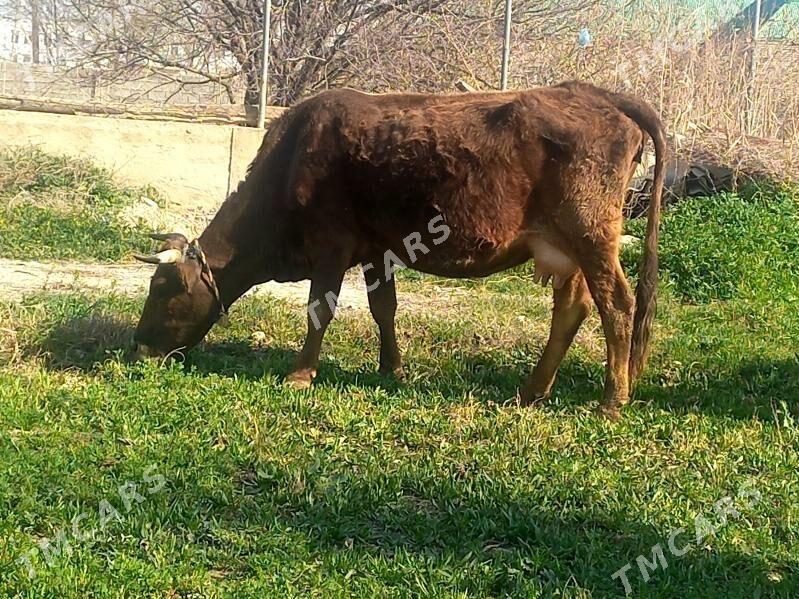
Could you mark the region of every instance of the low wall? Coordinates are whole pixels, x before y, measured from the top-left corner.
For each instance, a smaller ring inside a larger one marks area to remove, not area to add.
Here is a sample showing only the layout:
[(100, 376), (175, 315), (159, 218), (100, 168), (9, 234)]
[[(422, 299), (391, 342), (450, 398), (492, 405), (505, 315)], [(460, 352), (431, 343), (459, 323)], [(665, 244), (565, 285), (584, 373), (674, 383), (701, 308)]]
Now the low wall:
[(197, 211), (212, 212), (238, 184), (261, 143), (263, 131), (252, 128), (203, 124), (147, 121), (0, 110), (0, 145), (9, 146), (32, 145), (51, 153), (84, 157), (112, 171), (120, 182), (136, 185), (151, 185), (160, 190), (176, 211), (187, 214)]

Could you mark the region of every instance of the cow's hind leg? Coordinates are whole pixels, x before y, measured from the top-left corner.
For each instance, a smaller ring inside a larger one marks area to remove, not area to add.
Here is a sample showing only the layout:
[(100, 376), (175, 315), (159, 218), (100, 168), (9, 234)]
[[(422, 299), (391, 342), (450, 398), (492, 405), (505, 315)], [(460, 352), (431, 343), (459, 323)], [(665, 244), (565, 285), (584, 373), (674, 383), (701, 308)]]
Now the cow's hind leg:
[(397, 306), (396, 287), (393, 275), (387, 280), (380, 277), (376, 268), (371, 264), (365, 264), (364, 269), (364, 277), (367, 287), (368, 299), (371, 313), (379, 328), (380, 342), (379, 372), (385, 375), (402, 376), (401, 357), (396, 338), (395, 317)]
[(634, 306), (634, 299), (629, 285), (618, 259), (618, 249), (611, 244), (602, 244), (583, 253), (581, 264), (591, 294), (600, 313), (607, 346), (607, 362), (604, 398), (600, 411), (612, 419), (618, 418), (620, 408), (628, 402), (630, 389), (629, 374), (629, 364)]
[(578, 270), (565, 283), (562, 287), (554, 290), (554, 306), (550, 336), (539, 361), (521, 391), (520, 398), (522, 405), (531, 405), (548, 398), (559, 367), (579, 328), (591, 309), (591, 298), (582, 273)]
[(286, 382), (296, 388), (306, 388), (310, 386), (317, 373), (319, 358), (323, 337), (328, 326), (333, 319), (346, 268), (334, 267), (315, 272), (312, 277), (308, 304), (307, 333), (303, 347), (297, 358), (293, 372), (287, 377)]

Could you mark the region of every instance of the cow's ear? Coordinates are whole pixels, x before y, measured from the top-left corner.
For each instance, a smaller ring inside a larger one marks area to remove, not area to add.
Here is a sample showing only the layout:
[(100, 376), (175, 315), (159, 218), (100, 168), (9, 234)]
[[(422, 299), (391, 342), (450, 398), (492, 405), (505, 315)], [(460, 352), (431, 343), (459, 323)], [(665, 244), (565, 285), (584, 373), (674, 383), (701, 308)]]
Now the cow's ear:
[(149, 235), (152, 240), (163, 242), (158, 251), (150, 255), (146, 255), (134, 254), (135, 259), (146, 263), (158, 265), (161, 264), (176, 264), (184, 262), (186, 250), (189, 244), (185, 236), (179, 233), (159, 234), (154, 233)]
[(153, 240), (167, 242), (165, 241), (169, 241), (186, 245), (188, 244), (188, 240), (183, 234), (177, 233), (171, 233), (163, 234), (157, 233), (153, 233), (148, 236)]
[(183, 234), (177, 233), (158, 234), (154, 233), (149, 235), (151, 239), (162, 242), (159, 252), (170, 249), (176, 249), (185, 252), (189, 245), (189, 242)]

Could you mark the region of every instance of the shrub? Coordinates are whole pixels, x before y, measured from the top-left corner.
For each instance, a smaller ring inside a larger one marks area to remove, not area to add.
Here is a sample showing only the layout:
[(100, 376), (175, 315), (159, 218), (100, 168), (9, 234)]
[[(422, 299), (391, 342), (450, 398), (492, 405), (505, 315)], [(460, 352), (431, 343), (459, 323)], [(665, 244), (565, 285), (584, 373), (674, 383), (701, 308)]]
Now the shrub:
[[(726, 193), (711, 197), (686, 199), (664, 213), (659, 248), (661, 272), (671, 283), (675, 292), (687, 301), (697, 303), (768, 294), (796, 294), (799, 283), (799, 207), (797, 191), (789, 188), (753, 187), (738, 194)], [(638, 261), (637, 249), (625, 250), (624, 260), (632, 274), (636, 274)], [(643, 236), (646, 222), (642, 219), (628, 223), (628, 229), (633, 235)]]
[(83, 160), (51, 155), (31, 147), (0, 150), (0, 256), (21, 259), (91, 259), (115, 261), (125, 257), (132, 250), (147, 251), (149, 244), (143, 234), (149, 228), (139, 221), (124, 214), (124, 210), (141, 201), (143, 197), (157, 197), (153, 189), (121, 186), (115, 183), (110, 173)]

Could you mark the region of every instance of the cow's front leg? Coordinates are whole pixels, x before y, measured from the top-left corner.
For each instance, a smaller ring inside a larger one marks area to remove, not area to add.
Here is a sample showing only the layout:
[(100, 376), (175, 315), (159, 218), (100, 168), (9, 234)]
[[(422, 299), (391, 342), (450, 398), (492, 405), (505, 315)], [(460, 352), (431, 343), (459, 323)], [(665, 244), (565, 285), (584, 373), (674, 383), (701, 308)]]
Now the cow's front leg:
[(371, 314), (379, 328), (380, 342), (379, 372), (384, 375), (391, 375), (402, 378), (401, 357), (396, 338), (395, 319), (397, 304), (395, 279), (393, 273), (388, 280), (381, 277), (377, 268), (371, 263), (364, 263), (363, 269)]
[(344, 276), (345, 271), (338, 268), (321, 271), (314, 274), (312, 278), (308, 304), (307, 333), (303, 347), (297, 358), (293, 372), (287, 377), (286, 382), (292, 386), (299, 389), (309, 388), (317, 373), (321, 345), (326, 330), (334, 316), (336, 307)]

